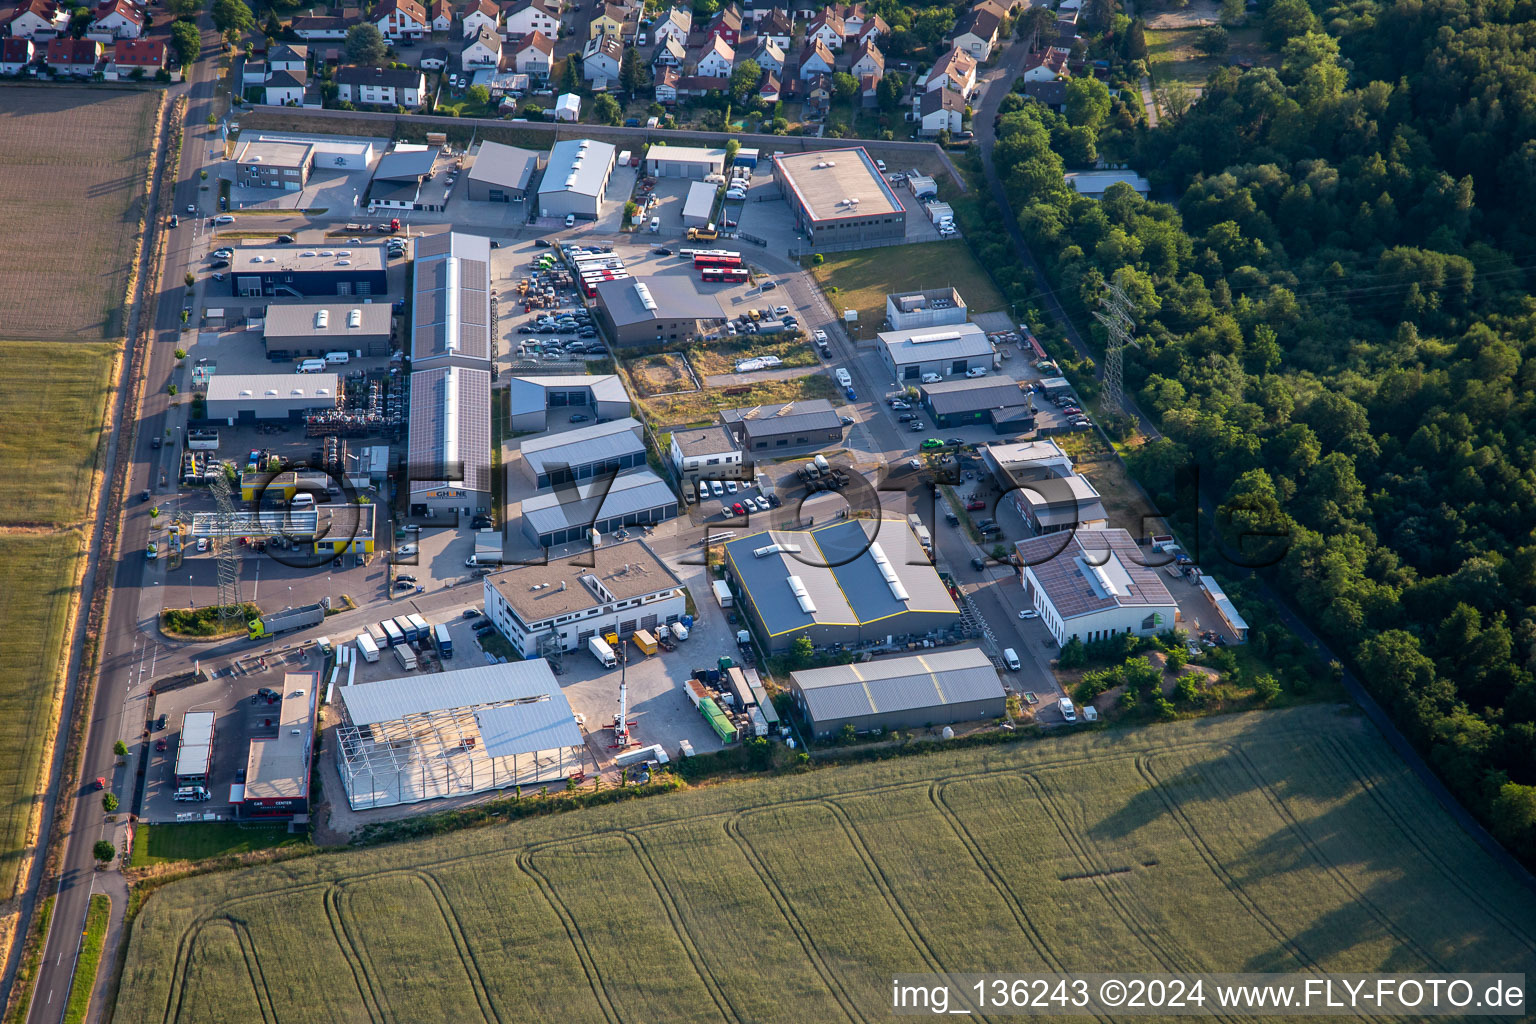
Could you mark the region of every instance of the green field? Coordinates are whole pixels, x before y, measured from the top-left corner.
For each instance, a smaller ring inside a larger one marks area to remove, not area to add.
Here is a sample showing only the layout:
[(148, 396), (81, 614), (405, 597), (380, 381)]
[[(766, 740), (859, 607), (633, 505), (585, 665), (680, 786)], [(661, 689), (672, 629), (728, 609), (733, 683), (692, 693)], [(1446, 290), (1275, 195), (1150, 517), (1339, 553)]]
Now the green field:
[(885, 1019), (892, 974), (938, 970), (1305, 971), (1536, 971), (1536, 900), (1466, 837), (1359, 717), (1331, 705), (920, 756), (719, 786), (349, 853), (194, 877), (154, 892), (134, 925), (116, 1020), (198, 1022), (267, 1020), (857, 1022)]
[(1203, 54), (1196, 45), (1201, 29), (1197, 27), (1186, 28), (1147, 30), (1145, 36), (1148, 48), (1148, 65), (1151, 76), (1157, 85), (1166, 85), (1171, 81), (1181, 81), (1195, 87), (1203, 86), (1211, 71), (1238, 61), (1250, 61), (1257, 65), (1276, 65), (1275, 54), (1264, 47), (1258, 27), (1229, 29), (1229, 44), (1226, 52), (1214, 57)]
[(209, 822), (162, 826), (140, 825), (136, 830), (131, 862), (132, 867), (143, 867), (180, 861), (197, 861), (267, 849), (309, 845), (306, 836), (292, 834), (282, 825), (249, 827), (227, 822)]
[(0, 342), (0, 361), (11, 367), (25, 370), (0, 377), (0, 478), (11, 482), (6, 499), (0, 506), (0, 525), (67, 526), (81, 522), (93, 480), (112, 367), (118, 346), (104, 344)]
[(825, 255), (825, 263), (810, 270), (824, 289), (835, 286), (839, 293), (828, 298), (835, 312), (854, 307), (859, 311), (861, 335), (868, 336), (884, 322), (886, 293), (935, 288), (950, 285), (957, 289), (973, 314), (1006, 309), (1005, 300), (962, 240), (957, 240), (878, 248)]

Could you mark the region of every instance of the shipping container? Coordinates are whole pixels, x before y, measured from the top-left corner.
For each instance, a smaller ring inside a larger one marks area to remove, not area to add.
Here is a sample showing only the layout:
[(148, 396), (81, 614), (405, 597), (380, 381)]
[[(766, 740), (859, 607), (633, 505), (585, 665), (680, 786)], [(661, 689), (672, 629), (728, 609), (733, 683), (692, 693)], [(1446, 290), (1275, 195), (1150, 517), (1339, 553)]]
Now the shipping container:
[(406, 641), (404, 636), (400, 629), (390, 620), (384, 620), (378, 624), (386, 636), (387, 642), (387, 646), (394, 647), (404, 644)]
[(646, 630), (637, 630), (631, 638), (637, 648), (647, 655), (657, 654), (658, 646), (656, 639)]
[(389, 646), (389, 640), (387, 635), (383, 629), (381, 624), (377, 623), (366, 626), (366, 630), (378, 649), (382, 649)]
[(452, 658), (453, 649), (451, 636), (447, 625), (440, 623), (433, 626), (433, 631), (437, 648), (441, 658), (448, 660)]
[(418, 666), (415, 654), (409, 646), (403, 644), (394, 648), (395, 655), (403, 668), (407, 670), (415, 670)]
[(411, 624), (416, 630), (418, 639), (423, 645), (433, 641), (433, 630), (421, 614), (413, 613), (407, 617)]
[(750, 689), (744, 672), (741, 667), (733, 666), (726, 670), (724, 677), (727, 689), (734, 697), (738, 706), (744, 709), (755, 703), (755, 698)]
[(700, 709), (709, 725), (725, 743), (735, 742), (737, 736), (735, 727), (731, 722), (729, 718), (712, 698), (705, 698), (700, 701)]

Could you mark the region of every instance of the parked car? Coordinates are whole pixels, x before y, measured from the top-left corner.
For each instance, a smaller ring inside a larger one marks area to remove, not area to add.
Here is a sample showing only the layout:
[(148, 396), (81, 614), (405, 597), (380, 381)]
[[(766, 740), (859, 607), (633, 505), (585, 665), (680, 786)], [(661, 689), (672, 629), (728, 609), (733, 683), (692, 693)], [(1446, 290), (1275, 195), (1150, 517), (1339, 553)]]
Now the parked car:
[(668, 256), (672, 255), (672, 250), (665, 247), (656, 247), (651, 250), (653, 254), (660, 256)]
[(1018, 617), (1022, 620), (1027, 620), (1039, 618), (1039, 613), (1031, 609), (1025, 609), (1020, 611)]
[(585, 422), (590, 418), (585, 414), (578, 413), (571, 415), (570, 422), (575, 423), (580, 423)]
[(986, 507), (986, 501), (977, 499), (967, 502), (965, 507), (967, 511), (973, 511), (984, 510)]
[(984, 570), (986, 565), (984, 559), (978, 556), (976, 556), (971, 559), (971, 566), (978, 571)]
[(294, 236), (289, 234), (282, 234), (277, 237), (276, 242), (279, 244), (293, 244), (295, 240)]

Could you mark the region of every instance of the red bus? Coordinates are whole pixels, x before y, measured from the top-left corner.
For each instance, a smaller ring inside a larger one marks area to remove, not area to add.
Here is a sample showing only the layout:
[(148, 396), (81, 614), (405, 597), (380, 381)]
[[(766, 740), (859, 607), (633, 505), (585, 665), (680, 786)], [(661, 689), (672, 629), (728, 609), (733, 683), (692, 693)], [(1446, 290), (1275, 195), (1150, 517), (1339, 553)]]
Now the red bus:
[(742, 261), (740, 255), (713, 255), (707, 256), (699, 255), (694, 257), (694, 268), (716, 267), (723, 268), (738, 268), (742, 266)]
[[(602, 278), (594, 279), (583, 279), (580, 284), (582, 291), (586, 298), (593, 299), (596, 297), (596, 290), (599, 285), (607, 282)], [(623, 280), (631, 277), (626, 273), (622, 273), (605, 280)]]
[(745, 283), (750, 280), (750, 274), (745, 268), (711, 267), (706, 267), (701, 270), (701, 277), (704, 282), (712, 282)]

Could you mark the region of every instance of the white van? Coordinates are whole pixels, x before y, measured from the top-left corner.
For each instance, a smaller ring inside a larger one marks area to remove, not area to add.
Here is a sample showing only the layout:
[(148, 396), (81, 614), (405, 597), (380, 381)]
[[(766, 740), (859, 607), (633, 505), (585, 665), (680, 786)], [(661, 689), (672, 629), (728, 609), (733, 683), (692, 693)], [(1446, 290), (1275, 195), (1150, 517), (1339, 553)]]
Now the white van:
[(350, 354), (345, 351), (334, 351), (325, 353), (324, 362), (329, 365), (339, 365), (348, 363), (350, 360)]
[(315, 503), (314, 496), (306, 492), (296, 493), (289, 503), (291, 508), (308, 508), (313, 507)]
[(660, 229), (660, 217), (651, 217), (649, 224), (649, 229), (650, 233), (658, 233)]
[(174, 794), (174, 800), (181, 802), (202, 802), (210, 799), (210, 792), (204, 786), (188, 786), (178, 788)]
[(1076, 722), (1077, 718), (1075, 707), (1071, 699), (1063, 696), (1058, 702), (1058, 706), (1065, 721), (1070, 723)]
[(1013, 648), (1003, 650), (1002, 655), (1003, 659), (1008, 669), (1016, 672), (1020, 670), (1020, 662), (1017, 654)]
[(576, 219), (574, 213), (568, 213), (565, 219), (565, 227), (568, 228), (574, 227)]
[(328, 365), (325, 359), (305, 359), (298, 365), (297, 372), (302, 373), (311, 373), (324, 372)]

